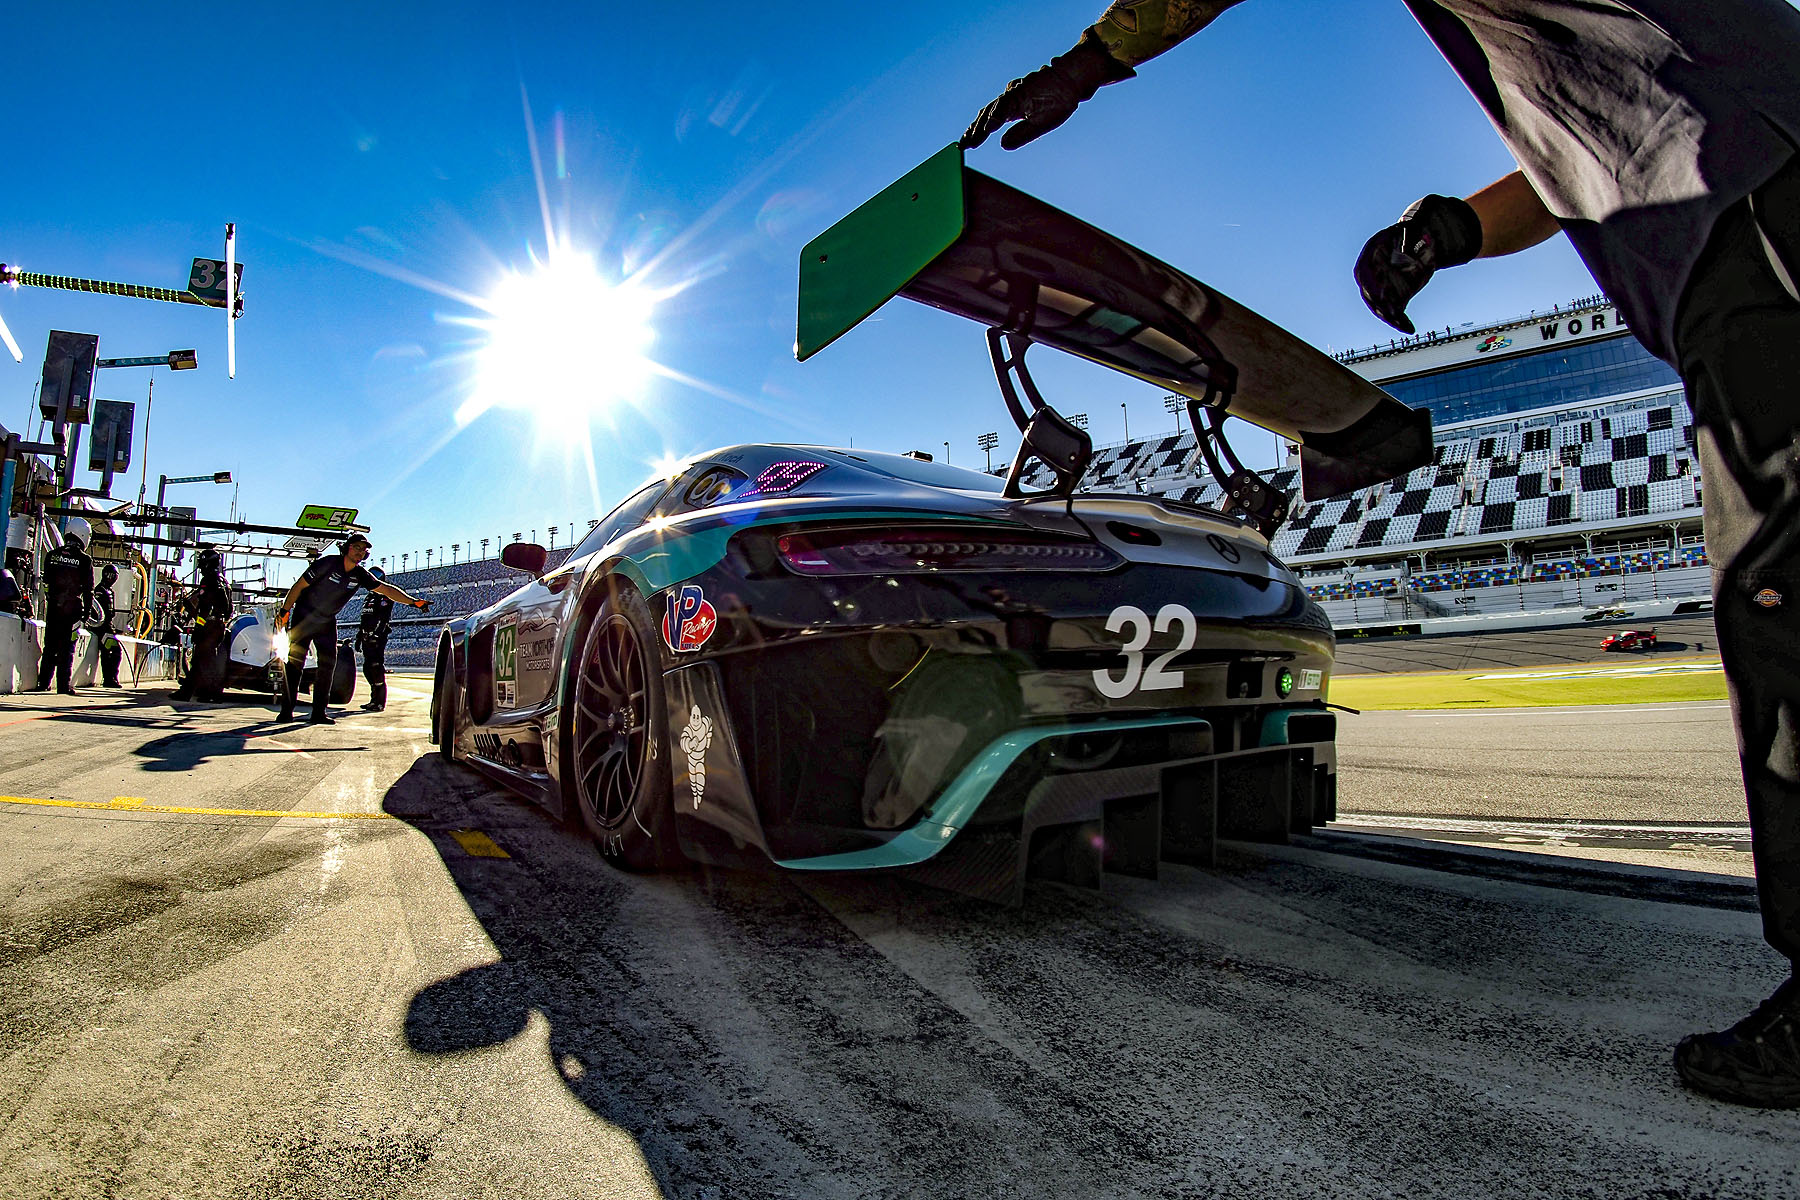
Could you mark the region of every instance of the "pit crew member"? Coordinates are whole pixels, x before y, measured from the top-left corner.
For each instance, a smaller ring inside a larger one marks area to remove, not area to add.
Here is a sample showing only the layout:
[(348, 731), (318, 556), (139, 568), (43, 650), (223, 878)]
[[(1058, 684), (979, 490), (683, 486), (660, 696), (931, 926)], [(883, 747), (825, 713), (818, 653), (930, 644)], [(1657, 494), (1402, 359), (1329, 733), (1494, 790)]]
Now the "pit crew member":
[(74, 695), (71, 679), (76, 628), (89, 614), (93, 605), (93, 565), (85, 547), (91, 536), (90, 525), (83, 517), (69, 517), (63, 531), (64, 544), (48, 553), (45, 558), (46, 603), (43, 652), (39, 667), (37, 683), (29, 691), (47, 691), (53, 672), (59, 694)]
[[(1686, 1085), (1736, 1103), (1800, 1106), (1800, 812), (1800, 745), (1789, 715), (1800, 709), (1800, 409), (1790, 384), (1800, 371), (1800, 10), (1775, 0), (1403, 0), (1485, 111), (1521, 169), (1466, 199), (1427, 195), (1366, 244), (1353, 272), (1366, 303), (1381, 319), (1410, 334), (1405, 307), (1438, 269), (1523, 250), (1563, 231), (1644, 345), (1679, 371), (1698, 427), (1719, 640), (1736, 721), (1766, 940), (1788, 960), (1790, 976), (1755, 1012), (1727, 1030), (1688, 1037), (1676, 1048), (1675, 1068)], [(1011, 150), (1057, 127), (1098, 90), (1200, 30), (1242, 0), (1116, 0), (1068, 53), (1013, 83), (979, 114), (962, 139), (971, 148), (1010, 122), (1001, 144)]]
[(355, 532), (343, 541), (339, 553), (318, 557), (292, 585), (276, 618), (276, 628), (288, 630), (287, 679), (279, 720), (290, 721), (309, 645), (318, 656), (309, 724), (332, 724), (327, 707), (337, 657), (336, 616), (358, 589), (365, 588), (391, 600), (428, 611), (431, 602), (412, 596), (394, 585), (383, 582), (361, 566), (372, 548), (368, 537)]

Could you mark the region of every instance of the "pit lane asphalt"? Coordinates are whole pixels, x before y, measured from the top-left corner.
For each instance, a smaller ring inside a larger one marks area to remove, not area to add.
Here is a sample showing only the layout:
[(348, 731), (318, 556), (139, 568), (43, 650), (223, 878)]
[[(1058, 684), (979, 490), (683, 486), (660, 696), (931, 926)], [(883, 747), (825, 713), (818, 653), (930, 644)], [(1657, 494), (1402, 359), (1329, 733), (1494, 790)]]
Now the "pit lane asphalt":
[[(1510, 854), (1505, 872), (1459, 860), (1431, 870), (1433, 847), (1330, 833), (1287, 848), (1233, 846), (1215, 871), (1165, 866), (1156, 882), (1109, 877), (1102, 895), (1039, 885), (1012, 911), (886, 880), (697, 871), (634, 877), (605, 868), (584, 840), (428, 754), (425, 681), (399, 680), (388, 713), (315, 729), (270, 725), (266, 707), (168, 708), (165, 693), (0, 699), (1, 861), (0, 1192), (24, 1197), (839, 1196), (1774, 1196), (1800, 1193), (1799, 1116), (1721, 1106), (1678, 1089), (1667, 1060), (1679, 1035), (1736, 1019), (1779, 981), (1741, 881), (1662, 871), (1657, 901), (1625, 875)], [(1666, 741), (1681, 720), (1614, 709), (1610, 726), (1625, 746)], [(1495, 728), (1467, 719), (1413, 743), (1435, 758), (1453, 757)]]

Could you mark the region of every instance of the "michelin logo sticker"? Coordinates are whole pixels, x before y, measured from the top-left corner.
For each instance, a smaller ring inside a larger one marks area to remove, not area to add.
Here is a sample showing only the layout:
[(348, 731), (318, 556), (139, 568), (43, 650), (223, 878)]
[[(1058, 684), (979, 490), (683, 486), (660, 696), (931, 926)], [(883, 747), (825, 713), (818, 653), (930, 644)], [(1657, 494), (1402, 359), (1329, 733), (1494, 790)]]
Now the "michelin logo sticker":
[(693, 806), (696, 810), (701, 806), (706, 782), (705, 754), (712, 741), (714, 724), (711, 719), (703, 715), (696, 704), (690, 708), (690, 717), (680, 736), (680, 744), (686, 756), (692, 795)]
[(690, 584), (670, 589), (666, 596), (666, 611), (663, 618), (661, 631), (666, 643), (676, 652), (698, 651), (716, 630), (716, 613), (699, 586)]

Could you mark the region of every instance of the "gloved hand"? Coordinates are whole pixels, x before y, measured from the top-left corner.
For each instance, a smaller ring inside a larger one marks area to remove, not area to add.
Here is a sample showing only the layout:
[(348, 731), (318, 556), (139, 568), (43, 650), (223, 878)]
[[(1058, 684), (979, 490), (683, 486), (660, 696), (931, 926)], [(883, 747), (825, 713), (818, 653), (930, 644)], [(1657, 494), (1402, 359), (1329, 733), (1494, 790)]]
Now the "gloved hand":
[(1353, 269), (1365, 305), (1380, 319), (1408, 335), (1416, 331), (1413, 323), (1405, 314), (1406, 305), (1423, 289), (1437, 269), (1463, 265), (1479, 255), (1483, 234), (1477, 213), (1465, 200), (1432, 194), (1421, 198), (1404, 213), (1400, 222), (1373, 235), (1364, 246)]
[(417, 602), (416, 607), (421, 611), (428, 611), (432, 606), (432, 602), (427, 599), (422, 599)]
[(1134, 77), (1135, 70), (1113, 58), (1092, 29), (1085, 32), (1074, 48), (1024, 77), (1012, 81), (999, 97), (986, 106), (963, 134), (959, 144), (966, 149), (978, 147), (996, 130), (1012, 121), (1020, 122), (1002, 136), (1001, 147), (1013, 151), (1065, 122), (1082, 102), (1092, 97), (1100, 86)]

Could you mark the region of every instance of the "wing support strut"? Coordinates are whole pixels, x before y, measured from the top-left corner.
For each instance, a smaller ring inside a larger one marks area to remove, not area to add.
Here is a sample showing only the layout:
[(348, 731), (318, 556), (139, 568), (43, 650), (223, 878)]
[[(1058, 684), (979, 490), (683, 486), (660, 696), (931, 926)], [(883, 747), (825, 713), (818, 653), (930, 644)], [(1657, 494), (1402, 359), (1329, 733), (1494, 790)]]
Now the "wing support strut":
[(1290, 511), (1290, 498), (1241, 463), (1224, 436), (1224, 427), (1236, 375), (1227, 364), (1217, 363), (1204, 400), (1187, 399), (1187, 413), (1195, 433), (1199, 449), (1209, 471), (1224, 491), (1223, 511), (1238, 517), (1266, 537), (1273, 536)]
[[(1025, 364), (1025, 354), (1033, 342), (1027, 335), (990, 327), (986, 334), (999, 388), (1011, 416), (1021, 435), (1021, 443), (1006, 476), (1004, 495), (1010, 499), (1043, 496), (1072, 497), (1092, 458), (1092, 441), (1087, 432), (1070, 422), (1044, 401)], [(1043, 462), (1052, 471), (1055, 481), (1051, 489), (1027, 494), (1020, 484), (1027, 465), (1033, 458)], [(1021, 390), (1031, 407), (1029, 413), (1019, 399)]]

